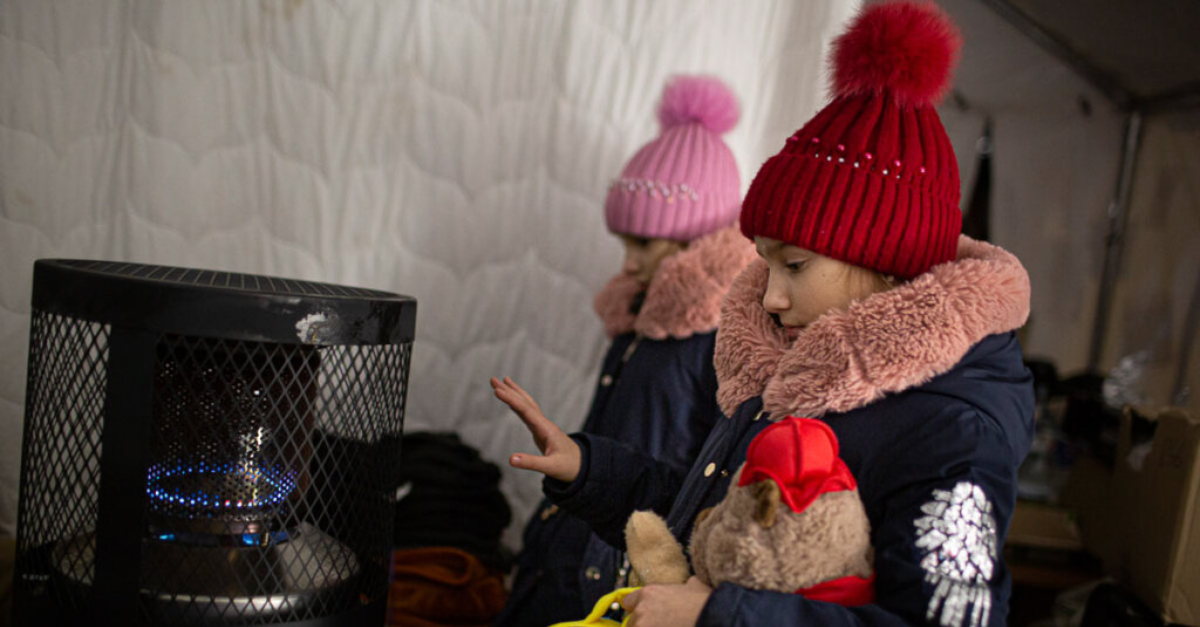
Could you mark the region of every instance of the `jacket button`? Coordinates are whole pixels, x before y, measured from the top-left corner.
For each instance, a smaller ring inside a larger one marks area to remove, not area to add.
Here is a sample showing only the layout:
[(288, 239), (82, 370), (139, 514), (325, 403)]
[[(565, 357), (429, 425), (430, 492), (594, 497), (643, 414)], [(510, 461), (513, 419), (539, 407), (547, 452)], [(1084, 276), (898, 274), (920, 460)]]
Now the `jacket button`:
[(713, 475), (716, 469), (715, 462), (711, 462), (705, 467), (704, 474), (705, 477), (709, 477)]
[(610, 607), (611, 611), (620, 611), (622, 608), (620, 602), (613, 602), (611, 606)]
[(601, 385), (606, 387), (611, 385), (613, 382), (613, 376), (606, 374), (602, 376), (600, 381)]
[(594, 580), (598, 580), (601, 578), (601, 574), (598, 568), (594, 566), (590, 566), (585, 569), (585, 576), (589, 579)]

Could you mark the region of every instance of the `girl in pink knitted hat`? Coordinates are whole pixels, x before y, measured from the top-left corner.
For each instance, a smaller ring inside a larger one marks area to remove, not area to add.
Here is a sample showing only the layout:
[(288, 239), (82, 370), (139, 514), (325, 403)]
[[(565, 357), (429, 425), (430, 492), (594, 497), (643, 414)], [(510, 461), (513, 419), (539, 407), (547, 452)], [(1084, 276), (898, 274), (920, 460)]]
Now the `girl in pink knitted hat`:
[[(669, 81), (659, 105), (660, 134), (637, 152), (609, 188), (604, 210), (609, 230), (623, 241), (626, 259), (620, 271), (595, 298), (595, 307), (611, 340), (583, 432), (617, 442), (683, 473), (693, 460), (719, 415), (713, 355), (720, 303), (735, 276), (754, 256), (753, 248), (738, 232), (740, 181), (733, 155), (720, 137), (737, 123), (738, 106), (730, 90), (714, 78), (682, 76)], [(580, 616), (591, 586), (596, 597), (610, 590), (624, 574), (622, 554), (594, 536), (586, 523), (546, 501), (537, 508), (526, 528), (510, 600), (496, 624), (541, 627)], [(515, 389), (515, 384), (493, 380), (497, 389)]]
[[(543, 455), (513, 455), (510, 464), (546, 474), (545, 495), (557, 506), (587, 521), (599, 536), (620, 548), (625, 522), (635, 510), (654, 510), (685, 547), (699, 512), (722, 501), (752, 439), (772, 421), (795, 415), (823, 420), (837, 436), (843, 460), (856, 479), (874, 546), (874, 600), (859, 605), (822, 602), (786, 590), (750, 589), (729, 581), (648, 586), (624, 598), (624, 605), (635, 627), (745, 625), (938, 625), (944, 627), (1005, 626), (1011, 583), (1000, 552), (1016, 500), (1016, 470), (1030, 447), (1033, 427), (1032, 377), (1024, 365), (1015, 333), (1029, 313), (1029, 278), (1017, 259), (1000, 248), (960, 236), (959, 181), (955, 157), (934, 105), (947, 89), (960, 38), (947, 17), (932, 4), (896, 2), (869, 5), (834, 44), (832, 101), (784, 142), (783, 149), (762, 166), (749, 189), (740, 218), (742, 233), (754, 241), (760, 257), (736, 279), (722, 307), (715, 353), (719, 402), (726, 417), (717, 422), (689, 472), (682, 473), (610, 440), (589, 434), (565, 435), (542, 415), (530, 398), (513, 385), (498, 386), (496, 394), (524, 419)], [(755, 550), (787, 555), (787, 547), (767, 543)]]

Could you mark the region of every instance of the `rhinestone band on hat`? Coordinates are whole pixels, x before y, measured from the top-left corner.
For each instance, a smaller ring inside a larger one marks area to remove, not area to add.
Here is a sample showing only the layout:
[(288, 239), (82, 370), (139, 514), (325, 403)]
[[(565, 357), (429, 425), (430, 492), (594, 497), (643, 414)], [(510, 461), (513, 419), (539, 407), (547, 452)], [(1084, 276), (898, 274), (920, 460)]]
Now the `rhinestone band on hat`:
[[(820, 138), (814, 136), (810, 141), (812, 158), (832, 163), (836, 160), (837, 164), (848, 165), (856, 169), (865, 169), (886, 177), (901, 179), (907, 174), (907, 178), (914, 179), (923, 176), (927, 173), (927, 169), (924, 165), (905, 170), (903, 163), (900, 159), (895, 159), (888, 163), (883, 160), (877, 160), (875, 155), (868, 151), (853, 155), (847, 154), (845, 144), (838, 144), (826, 152), (822, 152)], [(799, 135), (793, 135), (787, 142), (796, 142), (800, 141)]]
[(619, 178), (611, 184), (610, 189), (615, 188), (628, 194), (639, 193), (645, 193), (654, 198), (662, 197), (669, 203), (673, 203), (676, 199), (698, 201), (698, 192), (685, 183), (669, 184), (658, 180), (639, 178)]

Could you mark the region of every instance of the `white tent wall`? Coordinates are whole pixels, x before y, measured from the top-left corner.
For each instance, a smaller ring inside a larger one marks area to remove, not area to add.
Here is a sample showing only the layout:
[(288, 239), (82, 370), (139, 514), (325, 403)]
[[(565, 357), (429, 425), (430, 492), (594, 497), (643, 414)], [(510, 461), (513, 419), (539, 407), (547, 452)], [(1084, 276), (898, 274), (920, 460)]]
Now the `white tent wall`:
[[(584, 416), (605, 341), (591, 308), (591, 296), (618, 267), (621, 248), (605, 231), (600, 207), (607, 185), (634, 150), (657, 132), (652, 110), (668, 75), (700, 71), (727, 79), (744, 104), (743, 121), (727, 138), (740, 164), (744, 188), (758, 165), (825, 101), (823, 53), (857, 4), (854, 0), (732, 2), (684, 0), (478, 1), (301, 0), (220, 3), (95, 0), (12, 0), (0, 4), (0, 456), (0, 533), (14, 534), (32, 263), (42, 257), (102, 258), (272, 274), (393, 290), (416, 296), (420, 302), (406, 429), (455, 429), (499, 465), (511, 451), (533, 449), (520, 424), (489, 394), (488, 375), (509, 375), (528, 385), (549, 415), (571, 430)], [(540, 492), (536, 476), (506, 469), (503, 487), (515, 509), (515, 523), (506, 537), (510, 547)]]
[[(1114, 367), (1120, 359), (1144, 353), (1143, 372), (1136, 388), (1144, 403), (1155, 405), (1178, 404), (1187, 408), (1193, 416), (1200, 416), (1200, 335), (1195, 328), (1197, 313), (1193, 308), (1200, 307), (1200, 177), (1200, 111), (1152, 115), (1145, 122), (1133, 186), (1121, 270), (1114, 293), (1110, 331), (1106, 337), (1104, 370)], [(1193, 326), (1190, 336), (1187, 331), (1189, 320)]]

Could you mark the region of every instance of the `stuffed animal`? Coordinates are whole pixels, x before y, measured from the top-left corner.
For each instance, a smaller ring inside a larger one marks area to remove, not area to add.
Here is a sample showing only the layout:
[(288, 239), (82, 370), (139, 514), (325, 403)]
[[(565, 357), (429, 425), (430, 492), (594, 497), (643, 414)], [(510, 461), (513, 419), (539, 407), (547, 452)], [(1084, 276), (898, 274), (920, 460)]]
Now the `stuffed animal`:
[[(801, 594), (808, 598), (855, 606), (873, 602), (873, 559), (869, 523), (853, 477), (839, 456), (836, 436), (823, 421), (790, 417), (766, 427), (749, 445), (745, 464), (735, 473), (724, 500), (699, 514), (688, 546), (696, 576), (710, 587), (729, 582), (749, 588)], [(684, 583), (689, 577), (688, 560), (663, 519), (650, 512), (635, 512), (626, 525), (626, 541), (634, 585)]]

